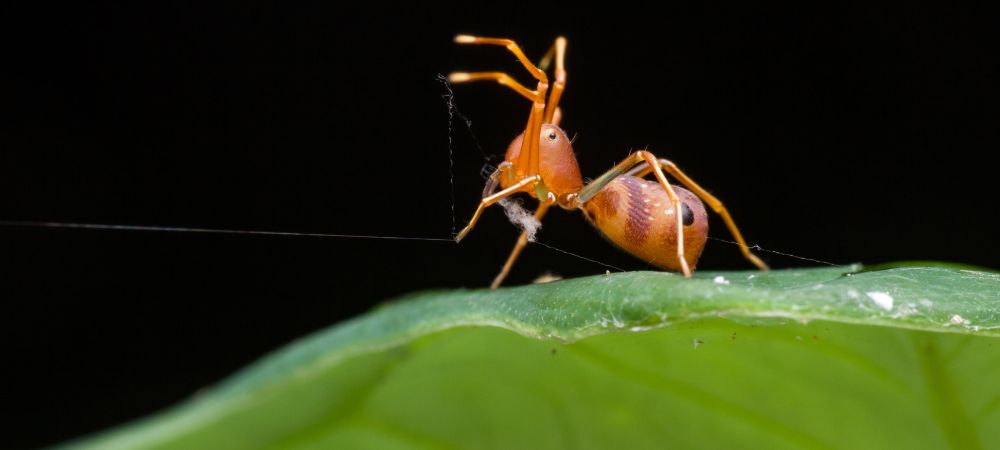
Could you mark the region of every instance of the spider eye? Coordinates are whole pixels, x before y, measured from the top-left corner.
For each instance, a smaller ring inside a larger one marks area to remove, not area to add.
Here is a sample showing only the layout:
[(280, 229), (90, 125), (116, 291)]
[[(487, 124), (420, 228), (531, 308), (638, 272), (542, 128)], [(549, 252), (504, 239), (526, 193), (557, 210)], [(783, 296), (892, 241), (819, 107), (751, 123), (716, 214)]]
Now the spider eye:
[(554, 131), (550, 131), (549, 135), (548, 133), (548, 138), (550, 141), (554, 141), (557, 139), (557, 135)]

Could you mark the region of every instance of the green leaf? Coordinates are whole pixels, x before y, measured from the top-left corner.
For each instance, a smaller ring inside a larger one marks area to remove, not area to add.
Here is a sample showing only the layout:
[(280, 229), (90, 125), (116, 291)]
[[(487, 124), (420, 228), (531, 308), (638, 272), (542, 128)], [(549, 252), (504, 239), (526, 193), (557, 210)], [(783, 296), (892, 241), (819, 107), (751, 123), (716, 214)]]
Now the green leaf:
[(287, 346), (212, 389), (162, 414), (71, 444), (81, 448), (497, 448), (852, 448), (1000, 448), (1000, 274), (947, 267), (907, 266), (864, 271), (854, 266), (800, 270), (699, 273), (690, 281), (671, 273), (637, 272), (606, 275), (498, 290), (459, 290), (417, 293)]

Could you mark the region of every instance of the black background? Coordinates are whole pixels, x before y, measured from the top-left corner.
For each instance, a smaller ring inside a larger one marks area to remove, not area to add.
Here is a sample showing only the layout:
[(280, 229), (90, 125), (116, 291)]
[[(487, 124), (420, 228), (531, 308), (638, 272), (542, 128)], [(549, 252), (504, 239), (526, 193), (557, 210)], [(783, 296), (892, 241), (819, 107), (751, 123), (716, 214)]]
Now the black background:
[[(727, 204), (749, 241), (769, 249), (837, 263), (932, 259), (997, 267), (995, 156), (998, 146), (997, 57), (986, 44), (995, 22), (983, 11), (956, 8), (892, 9), (861, 7), (762, 10), (756, 7), (701, 6), (660, 11), (503, 4), (354, 9), (325, 3), (155, 6), (140, 4), (5, 11), (0, 159), (0, 219), (449, 238), (452, 231), (448, 111), (437, 75), (454, 70), (504, 70), (526, 83), (531, 80), (514, 59), (501, 48), (456, 46), (450, 40), (456, 32), (516, 38), (532, 58), (540, 57), (560, 32), (570, 38), (563, 127), (573, 136), (583, 173), (593, 178), (635, 149), (646, 148), (677, 163)], [(294, 338), (353, 316), (401, 293), (428, 288), (479, 287), (489, 284), (518, 234), (499, 211), (490, 211), (464, 243), (0, 227), (4, 378), (7, 445), (28, 447), (50, 444), (141, 416), (175, 403)], [(526, 121), (529, 104), (496, 84), (454, 86), (457, 105), (493, 163)], [(612, 248), (576, 213), (550, 212), (539, 240), (621, 268), (644, 269), (643, 263)], [(459, 227), (470, 217), (482, 188), (484, 159), (461, 121), (452, 122), (455, 206)], [(520, 285), (549, 270), (571, 278), (605, 271), (604, 267), (535, 245), (528, 248), (508, 281)], [(710, 241), (700, 269), (751, 269), (732, 245)], [(816, 264), (762, 252), (776, 269)], [(712, 236), (730, 238), (713, 218)]]

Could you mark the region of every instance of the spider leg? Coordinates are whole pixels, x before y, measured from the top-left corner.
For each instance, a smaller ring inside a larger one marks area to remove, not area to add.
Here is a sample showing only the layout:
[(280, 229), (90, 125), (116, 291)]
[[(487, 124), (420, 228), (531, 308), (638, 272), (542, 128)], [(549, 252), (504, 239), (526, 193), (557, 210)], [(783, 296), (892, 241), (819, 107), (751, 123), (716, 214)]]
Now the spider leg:
[(561, 36), (556, 39), (553, 45), (537, 65), (543, 70), (547, 69), (554, 56), (555, 62), (555, 80), (552, 84), (545, 114), (543, 118), (543, 122), (558, 125), (562, 115), (558, 107), (559, 102), (565, 87), (567, 73), (565, 69), (565, 53), (567, 45), (567, 39)]
[(613, 180), (624, 175), (631, 175), (637, 169), (652, 170), (652, 166), (638, 166), (647, 160), (641, 154), (650, 152), (640, 151), (631, 154), (606, 172), (593, 180), (581, 189), (575, 199), (577, 206), (580, 206), (594, 197)]
[(558, 126), (561, 120), (562, 116), (562, 111), (560, 107), (555, 107), (554, 112), (552, 119), (550, 123), (554, 125)]
[(638, 178), (642, 178), (652, 172), (652, 168), (647, 165), (638, 165), (626, 172), (625, 175), (629, 176), (633, 176)]
[[(633, 168), (645, 162), (656, 175), (657, 180), (664, 189), (675, 211), (682, 212), (681, 201), (661, 170), (655, 155), (647, 151), (643, 150), (630, 155), (624, 160), (597, 178), (582, 189), (575, 199), (576, 204), (579, 208), (586, 202), (595, 196), (613, 180), (622, 176), (627, 176)], [(684, 257), (683, 222), (683, 214), (675, 214), (677, 221), (677, 254), (683, 275), (687, 278), (691, 278), (691, 271)]]
[(522, 64), (531, 74), (535, 78), (542, 83), (548, 84), (548, 79), (544, 71), (535, 66), (526, 56), (518, 45), (513, 40), (500, 38), (490, 38), (465, 35), (457, 35), (454, 39), (455, 43), (464, 44), (493, 45), (503, 46), (513, 53)]
[(451, 83), (459, 83), (476, 81), (491, 80), (495, 81), (502, 85), (509, 87), (529, 100), (533, 102), (543, 102), (537, 91), (530, 90), (511, 78), (507, 73), (497, 72), (474, 72), (470, 73), (462, 72), (452, 72), (448, 78)]
[(540, 135), (545, 106), (545, 102), (535, 102), (529, 115), (528, 122), (525, 131), (525, 135), (515, 169), (519, 176), (524, 176), (537, 175), (539, 172), (539, 145)]
[(484, 187), (482, 195), (483, 198), (493, 195), (501, 182), (500, 178), (510, 169), (512, 165), (510, 162), (504, 161), (491, 173)]
[(714, 211), (722, 218), (730, 232), (738, 244), (745, 258), (761, 270), (767, 270), (770, 268), (762, 260), (751, 252), (735, 223), (723, 203), (695, 182), (672, 162), (666, 159), (659, 159), (657, 168), (661, 167), (699, 197)]
[[(704, 201), (714, 211), (721, 217), (740, 248), (745, 258), (761, 270), (769, 270), (769, 266), (750, 251), (741, 233), (722, 202), (708, 192), (689, 177), (671, 161), (666, 159), (659, 159), (657, 164)], [(647, 175), (653, 170), (649, 167), (636, 166), (626, 174), (642, 178)]]
[(678, 197), (673, 189), (666, 179), (665, 176), (657, 163), (656, 157), (651, 153), (647, 151), (642, 151), (638, 153), (653, 169), (657, 179), (665, 189), (676, 213), (677, 231), (677, 255), (684, 275), (687, 279), (691, 277), (691, 271), (684, 257), (683, 224), (683, 218), (681, 203)]
[[(500, 272), (495, 278), (490, 286), (491, 290), (496, 290), (506, 277), (521, 252), (528, 242), (528, 231), (522, 231), (512, 251)], [(534, 215), (535, 219), (540, 221), (549, 208), (550, 204), (542, 202), (539, 206)]]
[[(545, 100), (548, 89), (549, 80), (545, 72), (537, 67), (527, 58), (522, 50), (513, 40), (500, 38), (490, 38), (465, 35), (458, 35), (454, 38), (456, 43), (463, 44), (494, 45), (503, 46), (513, 53), (522, 64), (538, 82), (537, 87), (534, 93), (536, 98), (530, 98), (533, 102), (531, 111), (525, 130), (525, 135), (515, 169), (518, 176), (523, 178), (537, 175), (539, 171), (539, 135), (545, 114), (546, 104)], [(512, 84), (506, 84), (516, 90)]]
[(467, 225), (455, 236), (455, 241), (459, 242), (470, 232), (477, 222), (484, 209), (512, 195), (529, 189), (539, 182), (541, 178), (538, 174), (521, 180), (507, 188), (496, 193), (482, 198), (477, 209)]

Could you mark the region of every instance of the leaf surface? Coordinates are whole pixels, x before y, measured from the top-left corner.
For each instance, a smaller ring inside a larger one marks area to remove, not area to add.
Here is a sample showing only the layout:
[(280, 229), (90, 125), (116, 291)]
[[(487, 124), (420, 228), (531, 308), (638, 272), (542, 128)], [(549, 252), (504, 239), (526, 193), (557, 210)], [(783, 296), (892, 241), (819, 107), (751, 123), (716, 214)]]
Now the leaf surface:
[(690, 281), (670, 273), (636, 272), (597, 276), (498, 290), (455, 290), (417, 293), (384, 305), (363, 316), (316, 333), (266, 357), (217, 386), (161, 414), (68, 445), (81, 448), (698, 448), (950, 448), (961, 449), (1000, 448), (1000, 274), (963, 268), (901, 265), (864, 271), (858, 266), (754, 272), (700, 272)]

